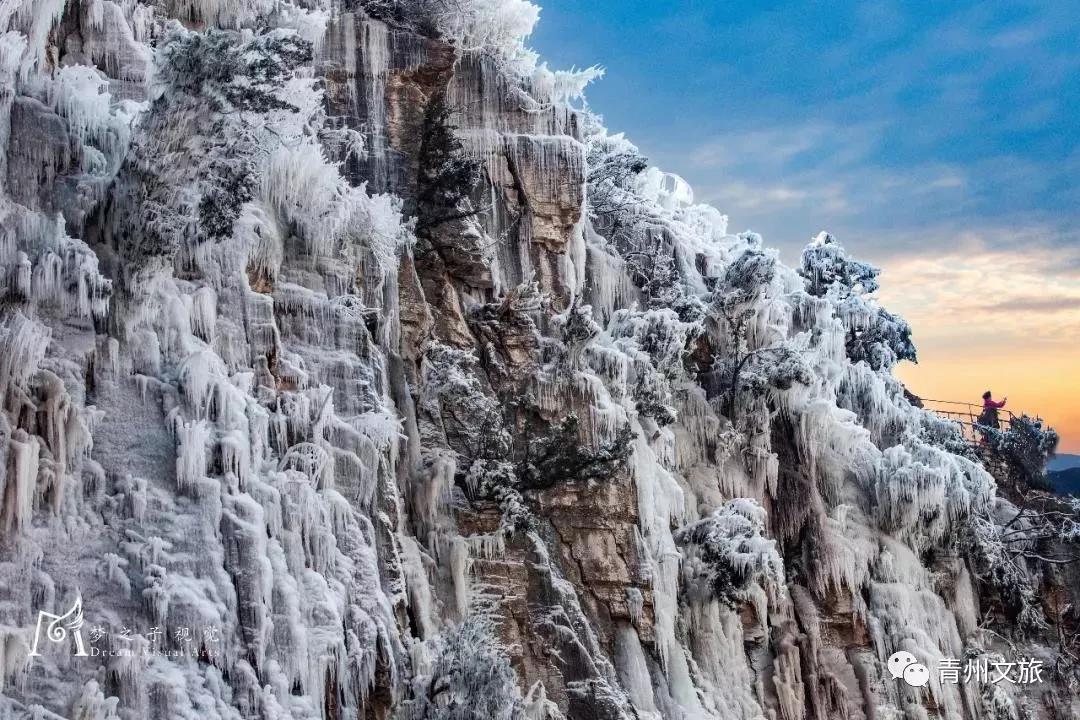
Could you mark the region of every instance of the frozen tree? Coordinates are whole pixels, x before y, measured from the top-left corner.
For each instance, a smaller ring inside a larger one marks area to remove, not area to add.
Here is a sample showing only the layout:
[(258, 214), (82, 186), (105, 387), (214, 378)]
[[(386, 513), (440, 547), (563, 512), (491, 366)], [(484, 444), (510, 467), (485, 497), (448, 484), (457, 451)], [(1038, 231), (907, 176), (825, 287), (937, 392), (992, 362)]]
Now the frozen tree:
[[(1055, 675), (1073, 692), (1080, 688), (1080, 609), (1066, 598), (1055, 597), (1046, 603), (1048, 613), (1056, 626), (1058, 656), (1055, 663)], [(1055, 498), (1055, 508), (1067, 514), (1068, 524), (1061, 529), (1061, 543), (1080, 544), (1080, 498), (1070, 496), (1066, 498)]]
[(1024, 558), (1025, 550), (1028, 540), (1020, 535), (1026, 535), (1026, 529), (1010, 530), (1010, 525), (999, 525), (990, 517), (976, 516), (971, 519), (967, 535), (965, 539), (976, 577), (997, 592), (1002, 613), (1021, 633), (1031, 633), (1045, 628), (1046, 624), (1037, 593), (1037, 577), (1033, 575)]
[(713, 376), (718, 385), (717, 392), (722, 396), (724, 413), (731, 419), (737, 419), (739, 412), (738, 402), (741, 395), (760, 397), (770, 388), (785, 389), (796, 383), (808, 384), (812, 375), (802, 356), (802, 350), (787, 340), (762, 344), (756, 333), (761, 304), (777, 272), (776, 257), (755, 249), (747, 249), (730, 264), (714, 290), (710, 309), (724, 331), (722, 343), (714, 359)]
[(1051, 569), (1080, 561), (1080, 551), (1075, 547), (1080, 541), (1080, 502), (1073, 498), (1064, 499), (1041, 490), (1028, 490), (1021, 495), (1019, 506), (999, 499), (997, 512), (977, 514), (970, 519), (963, 538), (978, 577), (997, 592), (1005, 618), (1024, 633), (1047, 628), (1039, 587), (1043, 567)]
[(632, 392), (635, 402), (635, 407), (639, 414), (652, 419), (661, 427), (670, 425), (677, 420), (677, 412), (671, 402), (670, 390), (659, 375), (654, 373), (642, 373), (636, 381)]
[(726, 268), (719, 284), (713, 294), (713, 307), (722, 316), (729, 327), (737, 329), (733, 333), (738, 336), (745, 336), (750, 321), (758, 309), (757, 304), (767, 293), (777, 273), (777, 261), (775, 256), (754, 248), (748, 248), (739, 254)]
[(417, 213), (417, 235), (426, 236), (439, 225), (478, 214), (467, 201), (480, 178), (480, 164), (467, 156), (451, 122), (451, 110), (447, 103), (445, 92), (438, 92), (429, 102), (425, 114), (418, 163)]
[[(224, 116), (239, 115), (239, 122), (231, 123), (235, 129), (243, 129), (245, 113), (255, 115), (278, 111), (299, 112), (299, 108), (283, 96), (282, 87), (298, 67), (312, 60), (312, 44), (290, 31), (280, 30), (258, 35), (246, 42), (239, 33), (211, 29), (203, 33), (174, 30), (165, 38), (159, 53), (159, 80), (167, 89), (167, 95), (173, 102), (184, 97), (208, 102), (211, 108)], [(228, 237), (244, 203), (252, 199), (255, 189), (255, 157), (259, 139), (253, 130), (228, 133), (207, 156), (207, 165), (200, 178), (203, 189), (197, 208), (199, 228), (208, 239)]]
[(870, 308), (864, 322), (853, 321), (845, 343), (848, 356), (853, 362), (865, 361), (873, 370), (889, 369), (901, 360), (917, 361), (917, 352), (911, 337), (911, 328), (904, 319), (887, 311), (880, 307), (875, 306)]
[[(257, 194), (260, 167), (272, 150), (283, 142), (278, 128), (302, 124), (313, 112), (318, 100), (310, 92), (310, 80), (300, 92), (284, 92), (299, 66), (312, 60), (312, 44), (289, 30), (275, 30), (252, 36), (217, 29), (198, 34), (174, 25), (159, 42), (156, 82), (161, 90), (124, 167), (139, 180), (139, 197), (127, 196), (135, 184), (120, 185), (112, 202), (121, 212), (139, 212), (127, 228), (125, 252), (135, 257), (170, 256), (193, 235), (200, 243), (228, 238), (244, 207)], [(157, 158), (163, 143), (178, 143), (188, 163), (162, 165)]]
[(763, 399), (770, 389), (786, 390), (797, 384), (807, 385), (813, 381), (813, 375), (802, 350), (789, 343), (780, 343), (771, 346), (749, 350), (735, 350), (731, 357), (717, 359), (713, 368), (714, 377), (719, 381), (723, 394), (725, 411), (730, 419), (738, 419), (740, 398)]
[[(585, 440), (579, 419), (572, 412), (554, 424), (543, 419), (530, 396), (524, 394), (499, 401), (481, 385), (477, 359), (470, 353), (437, 343), (431, 343), (424, 360), (424, 392), (419, 405), (442, 425), (449, 444), (459, 455), (459, 476), (472, 498), (497, 501), (503, 510), (506, 527), (510, 529), (527, 529), (533, 522), (521, 494), (522, 490), (546, 488), (565, 482), (582, 482), (611, 479), (626, 466), (632, 450), (633, 429), (624, 424), (612, 439), (593, 447)], [(518, 417), (519, 430), (511, 434), (508, 418)], [(586, 321), (583, 315), (573, 323)]]
[(775, 589), (783, 586), (785, 581), (783, 561), (773, 540), (767, 538), (765, 530), (766, 511), (752, 498), (735, 498), (714, 511), (710, 516), (682, 528), (674, 534), (674, 539), (684, 551), (684, 576), (687, 582), (704, 585), (713, 596), (731, 607), (745, 599), (747, 591), (753, 583), (764, 589)]
[(622, 134), (610, 135), (601, 127), (596, 127), (586, 140), (587, 162), (588, 206), (591, 214), (607, 227), (621, 221), (641, 204), (634, 191), (639, 176), (648, 166), (648, 160)]
[(851, 258), (843, 247), (830, 234), (822, 232), (803, 250), (799, 272), (806, 280), (807, 292), (817, 297), (829, 296), (834, 301), (837, 315), (844, 324), (847, 334), (845, 342), (848, 357), (854, 362), (865, 361), (874, 371), (890, 368), (901, 360), (917, 361), (916, 349), (911, 338), (911, 328), (905, 320), (883, 309), (870, 297), (878, 288), (879, 269), (869, 264)]
[(807, 281), (807, 291), (814, 296), (823, 297), (834, 287), (839, 288), (839, 299), (844, 299), (852, 294), (871, 294), (879, 288), (877, 278), (880, 274), (880, 270), (872, 265), (851, 258), (843, 247), (830, 234), (822, 232), (802, 251), (801, 264), (798, 271)]
[(231, 235), (234, 223), (240, 214), (242, 206), (253, 198), (254, 186), (254, 171), (253, 164), (248, 158), (219, 156), (212, 159), (204, 178), (205, 188), (198, 205), (199, 223), (206, 236), (210, 238), (223, 238)]
[(439, 30), (436, 26), (436, 10), (442, 0), (361, 0), (361, 5), (366, 13), (373, 18), (397, 25), (404, 25), (413, 27), (423, 34), (434, 37), (438, 35)]
[(525, 48), (524, 41), (531, 33), (539, 17), (540, 8), (527, 0), (424, 0), (441, 35), (457, 45), (462, 52), (487, 55), (493, 58), (511, 72), (516, 71), (521, 64), (535, 65), (535, 55)]
[(395, 717), (399, 720), (524, 720), (522, 700), (515, 673), (496, 636), (495, 624), (487, 614), (474, 611), (460, 623), (446, 630), (434, 639), (429, 670), (414, 681), (414, 696), (404, 702)]
[(628, 250), (623, 255), (633, 282), (643, 293), (649, 307), (674, 307), (683, 296), (682, 289), (679, 284), (679, 277), (674, 257), (670, 251), (664, 249), (662, 241), (658, 238), (644, 250)]
[(517, 472), (519, 468), (513, 463), (504, 459), (490, 458), (472, 460), (465, 477), (465, 483), (472, 499), (492, 500), (500, 506), (503, 528), (510, 532), (528, 531), (535, 528), (536, 518), (529, 509), (520, 491)]

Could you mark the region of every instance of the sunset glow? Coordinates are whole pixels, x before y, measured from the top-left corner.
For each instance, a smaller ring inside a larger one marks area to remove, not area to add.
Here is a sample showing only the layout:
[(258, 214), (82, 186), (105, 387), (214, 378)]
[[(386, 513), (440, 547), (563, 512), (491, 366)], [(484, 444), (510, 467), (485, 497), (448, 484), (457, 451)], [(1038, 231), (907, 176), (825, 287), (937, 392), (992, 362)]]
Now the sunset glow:
[(883, 305), (905, 317), (913, 326), (920, 364), (903, 363), (897, 372), (915, 394), (928, 398), (977, 402), (987, 388), (998, 398), (1008, 396), (1008, 410), (1041, 416), (1062, 435), (1061, 452), (1080, 452), (1080, 253), (1046, 249), (982, 250), (973, 238), (939, 254), (899, 257), (886, 262), (880, 294)]

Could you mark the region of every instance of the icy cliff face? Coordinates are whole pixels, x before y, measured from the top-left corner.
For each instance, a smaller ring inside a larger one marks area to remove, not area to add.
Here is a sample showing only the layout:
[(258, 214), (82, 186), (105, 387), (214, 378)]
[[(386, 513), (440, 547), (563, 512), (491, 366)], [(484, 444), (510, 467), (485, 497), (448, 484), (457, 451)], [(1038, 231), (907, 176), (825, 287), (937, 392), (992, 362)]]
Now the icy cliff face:
[[(572, 105), (597, 72), (553, 73), (523, 46), (538, 11), (525, 0), (438, 2), (152, 2), (101, 0), (3, 0), (0, 28), (0, 718), (713, 718), (1070, 717), (1076, 702), (1059, 688), (942, 683), (914, 689), (889, 677), (884, 660), (902, 648), (931, 668), (942, 658), (982, 657), (1002, 644), (983, 630), (995, 548), (1009, 505), (951, 426), (908, 403), (890, 368), (915, 354), (906, 324), (873, 302), (877, 270), (853, 260), (824, 233), (809, 246), (799, 270), (784, 267), (754, 234), (730, 235), (720, 212), (697, 204), (683, 180), (649, 167), (633, 146)], [(1007, 581), (1016, 622), (1043, 623), (1026, 565)], [(1052, 663), (1048, 646), (1024, 646)]]

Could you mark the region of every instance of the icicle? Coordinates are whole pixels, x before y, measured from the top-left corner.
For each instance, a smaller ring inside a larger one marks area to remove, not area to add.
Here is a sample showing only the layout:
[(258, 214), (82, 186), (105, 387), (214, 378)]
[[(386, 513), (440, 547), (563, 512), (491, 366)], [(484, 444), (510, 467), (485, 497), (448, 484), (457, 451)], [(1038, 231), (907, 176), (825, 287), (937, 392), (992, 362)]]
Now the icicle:
[(191, 325), (193, 333), (206, 342), (212, 344), (214, 339), (215, 327), (217, 314), (216, 301), (216, 295), (210, 287), (203, 287), (196, 291), (192, 298)]
[(11, 387), (26, 388), (27, 381), (37, 371), (38, 365), (44, 357), (50, 340), (50, 329), (17, 312), (10, 317), (0, 321), (0, 376), (0, 399), (4, 398)]
[(180, 422), (176, 428), (177, 442), (177, 450), (176, 471), (178, 487), (182, 490), (188, 490), (194, 487), (205, 475), (207, 466), (207, 445), (211, 436), (209, 424), (202, 420), (187, 422)]
[(19, 251), (17, 257), (15, 265), (12, 271), (13, 276), (11, 286), (15, 295), (27, 300), (33, 297), (31, 286), (32, 263), (24, 252)]
[(40, 445), (37, 438), (18, 428), (11, 436), (8, 451), (11, 468), (2, 488), (4, 526), (7, 533), (23, 534), (29, 526), (33, 513), (39, 468)]

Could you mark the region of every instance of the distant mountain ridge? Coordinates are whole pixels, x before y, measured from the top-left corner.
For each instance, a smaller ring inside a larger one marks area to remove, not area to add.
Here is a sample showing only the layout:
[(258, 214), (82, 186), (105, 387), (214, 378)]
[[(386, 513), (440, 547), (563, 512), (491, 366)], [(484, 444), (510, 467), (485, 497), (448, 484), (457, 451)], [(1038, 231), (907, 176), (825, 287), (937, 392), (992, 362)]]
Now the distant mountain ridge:
[(1058, 454), (1047, 463), (1047, 471), (1051, 473), (1066, 470), (1073, 468), (1080, 468), (1080, 455), (1074, 454)]
[(1074, 467), (1048, 473), (1047, 477), (1056, 493), (1061, 494), (1065, 494), (1080, 495), (1080, 467)]

